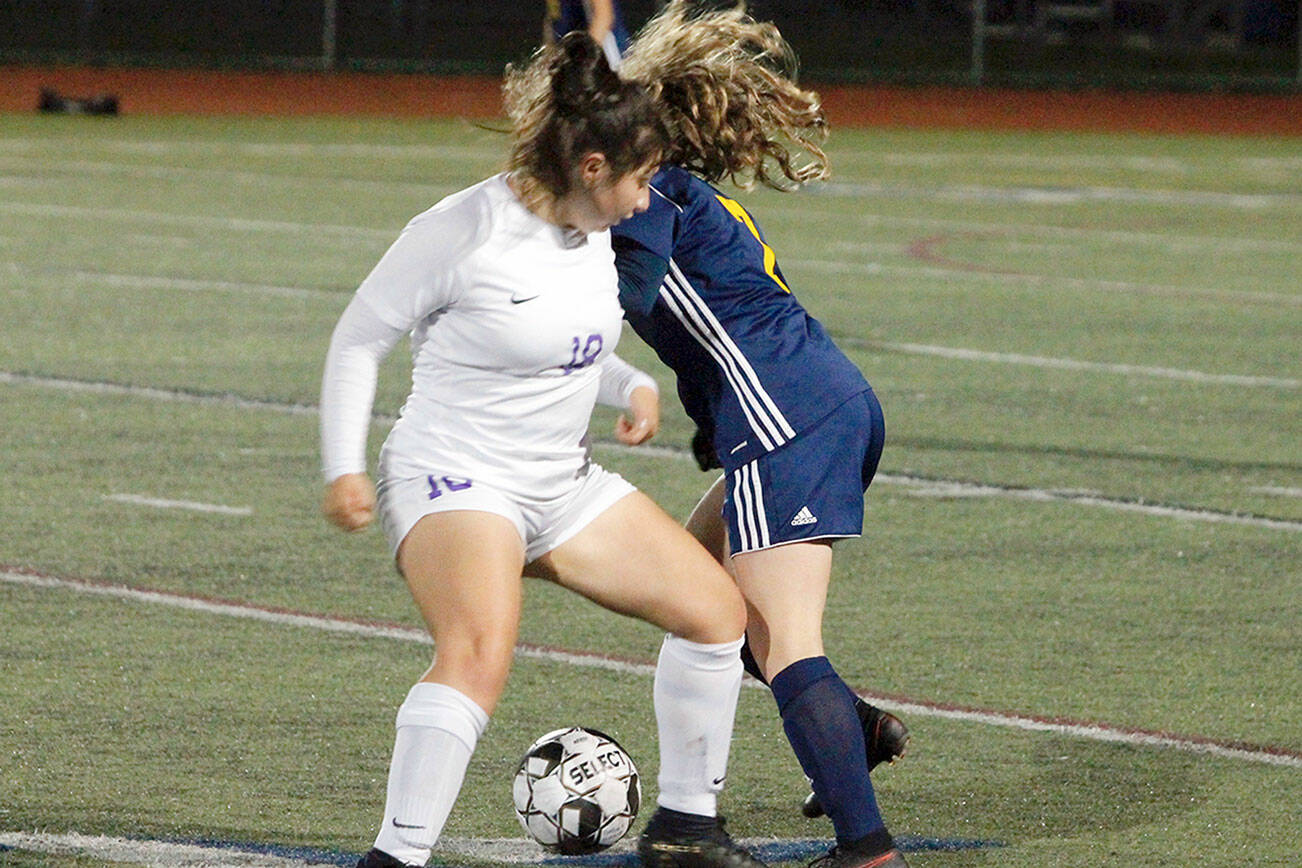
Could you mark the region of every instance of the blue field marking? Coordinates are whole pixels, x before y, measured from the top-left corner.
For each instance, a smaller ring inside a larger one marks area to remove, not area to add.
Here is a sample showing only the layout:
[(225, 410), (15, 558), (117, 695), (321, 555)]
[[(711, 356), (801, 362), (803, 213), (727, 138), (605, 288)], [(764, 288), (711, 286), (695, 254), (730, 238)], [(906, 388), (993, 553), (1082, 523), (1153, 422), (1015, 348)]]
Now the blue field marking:
[[(218, 853), (240, 854), (239, 864), (252, 864), (249, 860), (260, 856), (288, 867), (325, 865), (354, 868), (360, 855), (333, 849), (197, 837), (160, 839), (133, 839), (65, 834), (0, 832), (0, 853), (29, 851), (51, 853), (71, 850), (91, 857), (100, 856), (115, 861), (144, 862), (158, 866), (194, 864), (197, 857), (205, 864), (224, 864)], [(518, 866), (574, 866), (578, 868), (604, 868), (608, 866), (638, 866), (634, 837), (623, 840), (607, 851), (587, 856), (569, 857), (547, 854), (538, 844), (526, 838), (449, 838), (441, 840), (431, 865), (451, 866), (471, 862)], [(826, 852), (834, 842), (827, 839), (797, 839), (743, 838), (738, 841), (763, 860), (772, 864), (808, 861)], [(1000, 840), (909, 836), (896, 838), (897, 847), (905, 851), (956, 851), (1003, 847), (1008, 845)]]
[[(834, 842), (828, 839), (789, 839), (757, 843), (744, 842), (757, 858), (766, 863), (793, 862), (806, 862), (827, 852)], [(895, 837), (896, 847), (905, 852), (948, 852), (1005, 847), (1007, 842), (987, 839), (947, 838), (912, 836)], [(640, 863), (635, 853), (624, 851), (609, 851), (580, 857), (553, 856), (539, 860), (542, 865), (571, 865), (589, 868), (607, 868), (611, 866), (633, 866)]]
[[(171, 843), (235, 852), (252, 853), (300, 861), (312, 865), (329, 865), (351, 868), (357, 864), (360, 854), (317, 848), (199, 838), (167, 839)], [(784, 862), (806, 862), (827, 852), (834, 842), (829, 839), (786, 839), (786, 840), (742, 841), (761, 861), (772, 864)], [(634, 851), (621, 844), (619, 849), (583, 856), (542, 856), (536, 860), (525, 858), (511, 861), (516, 864), (534, 864), (552, 866), (575, 866), (579, 868), (622, 868), (639, 865), (639, 859)], [(900, 836), (895, 839), (898, 849), (907, 852), (954, 852), (1005, 847), (1007, 842), (990, 839)], [(446, 864), (436, 852), (431, 865)], [(522, 847), (530, 845), (521, 838)]]
[(1007, 842), (995, 839), (939, 838), (916, 836), (902, 836), (895, 839), (897, 846), (904, 852), (954, 852), (968, 850), (1000, 848), (1008, 846)]
[(263, 843), (231, 841), (203, 838), (170, 838), (166, 840), (172, 843), (235, 852), (257, 854), (301, 861), (310, 865), (315, 864), (354, 867), (360, 858), (360, 854), (351, 854), (336, 850)]

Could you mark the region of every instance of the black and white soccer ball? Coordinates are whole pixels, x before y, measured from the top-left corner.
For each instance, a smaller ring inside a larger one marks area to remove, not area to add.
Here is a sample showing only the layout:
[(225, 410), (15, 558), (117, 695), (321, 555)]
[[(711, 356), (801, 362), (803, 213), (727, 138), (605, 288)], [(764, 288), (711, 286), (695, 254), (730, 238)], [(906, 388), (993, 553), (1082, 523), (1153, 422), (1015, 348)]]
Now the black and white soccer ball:
[(512, 783), (515, 814), (526, 831), (547, 850), (566, 855), (590, 854), (611, 846), (627, 833), (640, 807), (641, 793), (638, 773), (631, 758), (614, 739), (593, 729), (574, 727), (552, 731), (540, 737), (527, 749)]

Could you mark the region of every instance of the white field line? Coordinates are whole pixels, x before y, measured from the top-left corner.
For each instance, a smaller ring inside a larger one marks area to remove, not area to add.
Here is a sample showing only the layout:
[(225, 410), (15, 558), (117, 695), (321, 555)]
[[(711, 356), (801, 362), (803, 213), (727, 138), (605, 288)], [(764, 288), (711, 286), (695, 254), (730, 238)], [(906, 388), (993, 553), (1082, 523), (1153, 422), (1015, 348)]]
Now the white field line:
[[(338, 863), (341, 853), (273, 845), (231, 844), (223, 846), (51, 832), (0, 832), (0, 845), (56, 855), (78, 854), (104, 860), (146, 865), (155, 868), (303, 868)], [(483, 838), (443, 837), (438, 841), (434, 864), (438, 864), (438, 855), (453, 854), (482, 862), (513, 865), (570, 864), (581, 866), (635, 864), (635, 840), (627, 837), (596, 856), (571, 858), (550, 854), (529, 838)], [(830, 841), (825, 838), (783, 839), (768, 837), (745, 837), (737, 839), (749, 850), (772, 861), (805, 860), (826, 851)], [(976, 848), (1002, 845), (999, 841), (958, 841)], [(909, 850), (911, 842), (908, 835), (897, 840), (902, 850)]]
[[(1218, 302), (1245, 301), (1260, 304), (1302, 306), (1302, 296), (1276, 293), (1211, 289), (1025, 273), (985, 272), (925, 265), (886, 265), (870, 261), (813, 258), (785, 260), (784, 266), (835, 274), (860, 274), (870, 276), (898, 276), (911, 279), (919, 277), (951, 283), (1022, 283), (1034, 285), (1048, 284), (1093, 291), (1199, 297)], [(53, 277), (67, 277), (85, 283), (132, 288), (138, 287), (187, 291), (235, 291), (304, 298), (325, 296), (344, 301), (348, 296), (327, 290), (219, 280), (101, 272), (79, 269), (37, 268), (15, 260), (0, 261), (0, 267), (14, 274)]]
[[(298, 858), (251, 850), (161, 841), (85, 835), (74, 833), (20, 832), (0, 832), (0, 844), (18, 849), (60, 855), (79, 855), (108, 861), (145, 865), (151, 868), (308, 868), (322, 865), (321, 856)], [(540, 864), (554, 857), (528, 838), (478, 839), (446, 836), (437, 843), (439, 854), (451, 853), (491, 863), (520, 864)], [(632, 857), (635, 842), (625, 839), (602, 853), (603, 857), (618, 855)], [(771, 839), (741, 839), (744, 845), (753, 846), (762, 843), (771, 843)]]
[[(25, 178), (40, 180), (66, 180), (81, 175), (114, 176), (175, 181), (207, 181), (218, 180), (249, 184), (278, 183), (300, 185), (360, 186), (373, 189), (379, 187), (423, 193), (429, 197), (441, 197), (459, 189), (453, 185), (410, 180), (266, 171), (125, 163), (101, 160), (72, 159), (58, 160), (44, 156)], [(1184, 191), (1144, 191), (1121, 188), (1091, 188), (1078, 190), (1054, 188), (994, 187), (928, 188), (897, 184), (849, 184), (833, 182), (825, 185), (811, 185), (811, 190), (833, 195), (859, 195), (864, 187), (881, 191), (883, 195), (900, 196), (979, 198), (994, 201), (1026, 201), (1035, 191), (1041, 200), (1053, 204), (1074, 204), (1078, 201), (1158, 195), (1161, 202)], [(1271, 194), (1183, 193), (1200, 198), (1221, 197), (1267, 196)], [(18, 172), (12, 172), (10, 177), (17, 178)]]
[[(20, 173), (47, 181), (76, 179), (80, 176), (121, 175), (136, 179), (156, 179), (172, 181), (193, 179), (199, 181), (230, 181), (244, 183), (263, 183), (280, 179), (321, 184), (343, 181), (362, 181), (367, 179), (317, 175), (307, 175), (283, 172), (174, 165), (163, 165), (155, 163), (135, 163), (80, 159), (60, 159), (43, 156), (31, 162), (7, 160), (10, 173)], [(5, 156), (0, 154), (0, 160), (5, 160)]]
[[(1300, 379), (1233, 374), (1220, 374), (1162, 367), (1087, 361), (899, 342), (871, 342), (842, 336), (837, 339), (849, 346), (876, 347), (892, 351), (972, 361), (1025, 365), (1045, 368), (1088, 371), (1181, 380), (1204, 383), (1294, 389), (1302, 385)], [(319, 298), (332, 300), (342, 304), (347, 300), (347, 295), (327, 290), (225, 281), (83, 271), (52, 271), (28, 268), (17, 263), (7, 262), (2, 266), (12, 273), (69, 277), (83, 283), (130, 288), (134, 287), (188, 291), (228, 291), (306, 299)], [(854, 268), (869, 273), (900, 272), (937, 273), (970, 279), (999, 280), (1009, 276), (916, 267), (896, 268), (868, 263)], [(846, 264), (812, 260), (801, 260), (791, 264), (807, 267), (845, 270)]]
[[(420, 161), (459, 159), (480, 160), (494, 156), (486, 145), (390, 144), (289, 142), (245, 142), (177, 139), (148, 141), (97, 139), (88, 144), (81, 141), (68, 144), (78, 153), (84, 153), (87, 147), (105, 151), (154, 157), (179, 156), (285, 158), (317, 157), (327, 159), (353, 158), (394, 160), (405, 159)], [(37, 156), (47, 156), (58, 147), (59, 142), (37, 137), (0, 137), (0, 153)], [(500, 152), (504, 157), (506, 139), (502, 136)]]
[(72, 269), (33, 268), (18, 262), (0, 262), (0, 267), (12, 274), (34, 277), (45, 277), (60, 280), (70, 280), (85, 285), (132, 289), (154, 289), (190, 292), (205, 292), (222, 291), (301, 299), (329, 299), (338, 301), (341, 307), (351, 298), (350, 294), (321, 289), (294, 287), (233, 281), (115, 273)]
[[(1107, 363), (901, 342), (868, 341), (840, 335), (837, 339), (847, 346), (884, 349), (897, 352), (972, 361), (1161, 378), (1213, 384), (1297, 389), (1302, 383), (1300, 379), (1250, 375), (1209, 373), (1199, 371), (1118, 363)], [(182, 291), (227, 291), (306, 299), (327, 299), (344, 305), (349, 295), (327, 290), (226, 281), (125, 274), (77, 270), (65, 271), (34, 269), (12, 262), (0, 262), (0, 266), (12, 273), (67, 277), (86, 284), (130, 288), (172, 289)], [(837, 270), (844, 268), (843, 263), (828, 263), (817, 260), (802, 260), (792, 264), (818, 268), (830, 266)], [(895, 270), (905, 272), (941, 271), (948, 275), (971, 277), (974, 273), (914, 267)], [(862, 269), (872, 273), (890, 270), (890, 267), (865, 264)], [(1005, 276), (975, 273), (986, 280), (999, 279)]]
[[(161, 841), (86, 835), (74, 833), (22, 832), (0, 832), (0, 844), (18, 849), (58, 855), (78, 855), (114, 862), (121, 862), (160, 868), (308, 868), (322, 865), (323, 854), (304, 858), (276, 855), (275, 850), (290, 852), (295, 848), (269, 848), (272, 852)], [(522, 838), (479, 839), (458, 837), (444, 837), (438, 842), (438, 854), (451, 853), (491, 863), (520, 864), (538, 864), (555, 858), (530, 839)], [(603, 858), (617, 855), (631, 858), (634, 851), (634, 841), (627, 839), (602, 852)], [(772, 839), (741, 839), (743, 844), (752, 847), (765, 843), (772, 843)], [(825, 847), (826, 842), (815, 842)]]
[[(954, 235), (977, 240), (984, 244), (1004, 250), (1015, 250), (1015, 240), (1024, 238), (1039, 239), (1041, 243), (1054, 242), (1052, 250), (1080, 252), (1083, 240), (1095, 244), (1102, 242), (1112, 246), (1123, 244), (1141, 247), (1156, 247), (1165, 252), (1183, 255), (1200, 255), (1208, 259), (1223, 259), (1228, 255), (1252, 256), (1258, 257), (1262, 254), (1291, 254), (1302, 251), (1302, 243), (1283, 239), (1267, 239), (1161, 234), (1103, 229), (1081, 229), (1048, 225), (1032, 225), (939, 219), (914, 218), (915, 228), (952, 230)], [(838, 252), (862, 255), (873, 251), (861, 241), (837, 241), (831, 247)], [(854, 219), (872, 225), (886, 225), (888, 221), (855, 215)], [(902, 249), (910, 240), (895, 242), (895, 251)]]
[[(290, 415), (317, 415), (318, 410), (315, 406), (280, 402), (255, 400), (233, 395), (196, 394), (175, 390), (85, 381), (53, 377), (43, 377), (0, 371), (0, 385), (24, 385), (64, 392), (133, 397), (172, 403), (180, 403), (232, 408), (269, 410)], [(377, 417), (377, 421), (383, 421), (383, 417)]]
[[(1043, 732), (1083, 739), (1169, 749), (1257, 763), (1302, 768), (1302, 754), (1220, 743), (1212, 740), (1113, 727), (1100, 724), (1042, 719), (987, 710), (967, 709), (860, 693), (862, 697), (885, 709), (920, 717), (933, 717), (1033, 732)], [(0, 581), (14, 585), (87, 594), (140, 603), (146, 603), (285, 626), (299, 627), (334, 633), (395, 640), (430, 645), (432, 640), (424, 630), (259, 608), (248, 604), (238, 604), (159, 592), (4, 570), (0, 570)], [(656, 669), (652, 663), (623, 660), (588, 653), (519, 644), (516, 655), (550, 662), (651, 677)], [(746, 678), (747, 687), (764, 688), (760, 683)]]
[(197, 238), (184, 235), (169, 233), (135, 232), (123, 235), (123, 240), (133, 245), (159, 247), (175, 249), (195, 248), (199, 242)]
[[(837, 219), (867, 226), (879, 226), (888, 228), (911, 227), (926, 229), (944, 229), (980, 233), (1024, 234), (1057, 238), (1102, 240), (1110, 243), (1160, 247), (1173, 250), (1202, 249), (1233, 253), (1250, 252), (1290, 252), (1302, 250), (1302, 242), (1285, 239), (1257, 239), (1228, 236), (1212, 236), (1146, 232), (1095, 227), (1076, 227), (1020, 222), (967, 220), (951, 218), (926, 217), (857, 211), (851, 214), (839, 215)], [(793, 218), (808, 218), (809, 210), (771, 198), (765, 203), (763, 214), (780, 213)]]
[[(1117, 170), (1186, 175), (1201, 172), (1214, 172), (1225, 167), (1213, 166), (1208, 163), (1166, 156), (1088, 154), (1046, 154), (1006, 152), (909, 152), (871, 155), (872, 161), (888, 165), (933, 167), (940, 166), (988, 165), (1018, 168), (1031, 168), (1050, 171), (1091, 170)], [(1230, 162), (1232, 166), (1242, 164), (1250, 170), (1254, 167), (1241, 159)], [(856, 157), (842, 158), (847, 162), (854, 162)]]
[(32, 191), (41, 191), (47, 189), (47, 179), (39, 176), (23, 176), (11, 174), (0, 175), (0, 189), (9, 190), (16, 190), (21, 192)]
[(1261, 486), (1249, 488), (1250, 493), (1293, 498), (1302, 498), (1302, 488), (1296, 487), (1266, 486)]
[[(877, 275), (923, 276), (950, 281), (1013, 282), (1069, 286), (1081, 289), (1200, 296), (1215, 300), (1243, 300), (1302, 305), (1302, 297), (1280, 293), (1263, 293), (1206, 288), (1142, 284), (1134, 282), (1025, 273), (994, 273), (929, 266), (904, 266), (828, 258), (784, 259), (784, 265), (838, 273)], [(365, 240), (391, 242), (401, 230), (348, 225), (178, 214), (132, 209), (108, 209), (83, 206), (0, 201), (0, 212), (34, 216), (96, 220), (114, 219), (198, 228), (260, 233), (268, 232), (341, 235)], [(1289, 242), (1186, 237), (1144, 236), (1136, 241), (1195, 249), (1215, 249), (1223, 254), (1238, 249), (1247, 252), (1302, 251), (1302, 245)], [(957, 227), (981, 226), (1006, 231), (1058, 234), (1079, 232), (1090, 234), (1088, 230), (952, 221), (912, 220), (881, 215), (854, 215), (858, 221)], [(1116, 231), (1100, 232), (1105, 239), (1118, 240)]]
[[(1157, 517), (1246, 526), (1295, 532), (1302, 531), (1302, 522), (1105, 498), (1090, 493), (1007, 487), (884, 473), (879, 473), (873, 478), (878, 483), (912, 488), (916, 496), (971, 497), (994, 497), (1044, 503), (1059, 502), (1141, 514)], [(311, 405), (258, 401), (235, 396), (202, 395), (159, 389), (34, 376), (0, 371), (0, 385), (23, 385), (60, 391), (140, 397), (152, 400), (220, 407), (266, 410), (297, 415), (317, 415), (319, 409)], [(598, 440), (594, 446), (637, 456), (689, 461), (692, 457), (683, 449), (653, 445), (630, 447)], [(392, 424), (394, 417), (376, 414), (371, 424)]]
[[(390, 145), (293, 142), (216, 142), (204, 140), (165, 140), (153, 141), (109, 140), (95, 143), (106, 150), (154, 157), (203, 155), (212, 156), (295, 158), (308, 157), (432, 160), (483, 160), (486, 145)], [(1120, 169), (1187, 174), (1199, 169), (1194, 162), (1170, 157), (1138, 155), (1067, 155), (939, 153), (872, 155), (871, 159), (888, 163), (926, 165), (979, 162), (1059, 170), (1066, 168)], [(1302, 245), (1284, 240), (1261, 240), (1176, 236), (1115, 230), (1065, 229), (1061, 231), (1103, 236), (1115, 241), (1170, 243), (1186, 249), (1205, 249), (1210, 245), (1222, 253), (1240, 249), (1298, 249)], [(1085, 188), (1065, 191), (1070, 197), (1091, 196), (1096, 198), (1157, 197), (1161, 202), (1173, 196), (1255, 202), (1272, 194), (1133, 190), (1129, 188)], [(270, 172), (135, 166), (128, 164), (82, 161), (91, 170), (108, 170), (119, 165), (130, 171), (235, 173), (242, 179), (294, 177)], [(1240, 158), (1231, 162), (1247, 172), (1263, 173), (1273, 178), (1295, 172), (1302, 158)], [(51, 143), (40, 138), (0, 137), (0, 153), (40, 157), (49, 164)], [(1064, 192), (1056, 188), (956, 187), (939, 189), (964, 196), (995, 196), (1060, 195)], [(888, 220), (894, 224), (933, 225), (1003, 226), (1007, 224), (936, 220), (878, 215), (854, 215), (858, 218)], [(911, 188), (868, 182), (860, 184), (811, 185), (811, 189), (854, 194), (856, 188), (903, 190)], [(400, 188), (425, 189), (439, 187), (422, 182), (384, 181)], [(366, 178), (346, 177), (329, 179), (352, 183), (373, 183)], [(1024, 226), (1025, 231), (1053, 230), (1057, 227)], [(937, 190), (923, 189), (923, 194), (937, 194)]]
[[(874, 483), (902, 487), (907, 495), (918, 497), (956, 498), (1002, 498), (1041, 503), (1069, 503), (1157, 517), (1216, 523), (1242, 525), (1302, 533), (1302, 521), (1292, 521), (1237, 514), (1107, 498), (1094, 492), (1006, 487), (878, 472), (874, 477)], [(596, 447), (629, 454), (687, 461), (695, 460), (684, 450), (654, 445), (630, 447), (621, 444), (598, 441)]]
[[(1083, 201), (1135, 201), (1162, 204), (1218, 205), (1222, 207), (1254, 209), (1298, 200), (1289, 194), (1243, 194), (1212, 191), (1156, 190), (1122, 187), (1081, 187), (1077, 188), (968, 185), (922, 187), (886, 182), (864, 181), (811, 185), (811, 189), (832, 195), (975, 199), (990, 201), (1041, 202), (1072, 205)], [(169, 140), (149, 142), (120, 140), (95, 142), (95, 147), (110, 152), (158, 157), (193, 156), (248, 158), (338, 158), (483, 161), (494, 154), (490, 145), (379, 145), (291, 142), (221, 142), (194, 140)], [(1192, 163), (1168, 157), (1067, 155), (1047, 157), (1025, 154), (890, 154), (871, 157), (892, 164), (930, 165), (964, 163), (1011, 165), (1049, 170), (1113, 169), (1186, 175), (1201, 170)], [(51, 143), (37, 138), (0, 138), (0, 154), (50, 157)], [(1291, 167), (1291, 162), (1262, 158), (1237, 160), (1241, 170), (1274, 178)]]
[(401, 226), (390, 229), (373, 228), (350, 225), (180, 214), (131, 209), (98, 208), (82, 206), (16, 202), (0, 202), (0, 212), (40, 217), (65, 217), (93, 220), (113, 219), (187, 226), (205, 229), (225, 229), (255, 233), (274, 232), (341, 235), (375, 240), (392, 241), (398, 236)]
[(1244, 157), (1238, 158), (1237, 162), (1250, 167), (1256, 167), (1264, 171), (1284, 171), (1296, 173), (1302, 173), (1302, 156), (1284, 156), (1282, 157)]
[(103, 495), (103, 499), (114, 502), (165, 509), (176, 509), (207, 513), (237, 516), (249, 516), (254, 513), (251, 507), (235, 507), (191, 501), (158, 498), (135, 494), (119, 493)]
[(1199, 371), (1115, 363), (1105, 363), (948, 347), (908, 343), (880, 342), (872, 345), (896, 352), (961, 360), (1021, 365), (1050, 369), (1071, 370), (1182, 380), (1192, 382), (1257, 387), (1270, 387), (1286, 389), (1296, 389), (1302, 386), (1302, 379), (1209, 373)]
[(25, 177), (38, 179), (43, 182), (75, 180), (82, 176), (118, 176), (127, 178), (206, 183), (217, 181), (261, 186), (270, 183), (277, 183), (337, 189), (343, 186), (360, 187), (373, 191), (378, 188), (393, 188), (398, 190), (424, 193), (431, 203), (460, 189), (453, 185), (395, 179), (267, 171), (263, 172), (245, 169), (198, 168), (185, 166), (168, 166), (84, 160), (44, 160)]
[(901, 475), (878, 473), (874, 478), (874, 482), (907, 487), (911, 495), (923, 497), (957, 498), (962, 497), (993, 497), (1041, 503), (1070, 503), (1150, 516), (1224, 524), (1240, 525), (1295, 532), (1302, 532), (1302, 522), (1148, 503), (1117, 500), (1086, 492), (1025, 489), (953, 481), (935, 480)]
[(1070, 287), (1080, 290), (1196, 297), (1218, 302), (1242, 301), (1302, 307), (1302, 296), (1268, 292), (1225, 290), (1211, 288), (1142, 283), (1094, 278), (1077, 278), (1061, 275), (1045, 275), (1032, 273), (985, 271), (922, 265), (886, 265), (882, 263), (821, 258), (798, 258), (784, 261), (783, 267), (787, 269), (794, 267), (834, 274), (860, 274), (870, 276), (895, 276), (911, 279), (919, 277), (950, 283), (968, 283), (973, 282), (1003, 284), (1016, 283), (1053, 287)]
[[(1219, 253), (1288, 252), (1302, 250), (1302, 242), (1285, 239), (1260, 239), (1144, 232), (1132, 230), (1054, 226), (1041, 223), (1027, 223), (920, 217), (868, 212), (857, 212), (841, 218), (862, 225), (894, 227), (907, 226), (932, 229), (953, 229), (963, 231), (1017, 233), (1045, 236), (1104, 240), (1113, 243), (1163, 247), (1174, 250), (1214, 250)], [(129, 209), (114, 209), (9, 201), (0, 203), (0, 210), (48, 216), (92, 219), (105, 218), (184, 221), (202, 219), (205, 226), (227, 226), (231, 228), (260, 228), (264, 226), (286, 230), (295, 228), (311, 233), (324, 225), (283, 221), (252, 221), (238, 218), (196, 218), (191, 215), (180, 215)], [(808, 208), (794, 206), (783, 200), (770, 199), (765, 203), (764, 212), (804, 218), (808, 216)], [(366, 227), (333, 225), (332, 231), (355, 231), (361, 233), (387, 232), (390, 239), (396, 236), (400, 226), (387, 230)], [(413, 182), (413, 187), (423, 188), (430, 185)]]
[[(1223, 169), (1260, 172), (1302, 171), (1302, 157), (1238, 157), (1227, 160), (1227, 165), (1172, 156), (1082, 153), (1046, 154), (1029, 152), (946, 152), (870, 153), (846, 152), (833, 155), (837, 162), (862, 162), (924, 166), (977, 164), (1040, 168), (1052, 171), (1090, 169), (1162, 172), (1181, 175)], [(494, 139), (476, 144), (389, 144), (297, 142), (227, 142), (204, 139), (162, 139), (146, 141), (127, 139), (96, 139), (92, 146), (110, 152), (153, 156), (188, 155), (251, 157), (344, 157), (378, 159), (456, 159), (479, 160), (491, 151)], [(46, 155), (59, 143), (43, 137), (0, 136), (0, 151), (26, 155)], [(86, 145), (76, 142), (78, 150)]]
[(254, 852), (169, 842), (86, 835), (76, 833), (0, 832), (0, 844), (13, 848), (67, 857), (80, 856), (155, 868), (307, 868), (321, 863)]
[(1116, 187), (1065, 187), (950, 185), (927, 187), (884, 182), (832, 182), (808, 186), (810, 192), (831, 197), (868, 198), (901, 198), (964, 202), (984, 202), (1057, 206), (1117, 202), (1170, 206), (1209, 207), (1252, 211), (1302, 206), (1302, 196), (1288, 193), (1269, 193), (1249, 194), (1186, 190), (1162, 190)]
[(1295, 179), (1302, 170), (1302, 157), (1241, 157), (1222, 160), (1177, 158), (1172, 156), (1109, 154), (1046, 154), (1005, 152), (913, 152), (909, 153), (847, 153), (835, 155), (833, 161), (839, 165), (852, 164), (936, 167), (990, 166), (1058, 172), (1107, 171), (1141, 172), (1147, 175), (1164, 174), (1183, 179), (1193, 175), (1214, 173), (1218, 175), (1239, 174), (1272, 183), (1283, 183)]
[[(68, 833), (24, 832), (0, 832), (0, 844), (18, 849), (60, 855), (77, 854), (109, 861), (130, 863), (158, 868), (309, 868), (321, 865), (332, 854), (313, 853), (304, 858), (276, 854), (293, 852), (300, 848), (276, 847), (241, 849), (235, 845), (224, 847)], [(454, 854), (492, 864), (531, 865), (558, 863), (559, 859), (528, 838), (484, 838), (442, 837), (438, 842), (436, 854)], [(803, 839), (787, 840), (754, 837), (738, 839), (753, 852), (777, 844), (808, 851), (807, 855), (825, 851), (829, 842), (824, 839)], [(597, 865), (635, 861), (635, 841), (627, 837), (599, 855)], [(592, 865), (589, 860), (575, 859), (574, 865)]]

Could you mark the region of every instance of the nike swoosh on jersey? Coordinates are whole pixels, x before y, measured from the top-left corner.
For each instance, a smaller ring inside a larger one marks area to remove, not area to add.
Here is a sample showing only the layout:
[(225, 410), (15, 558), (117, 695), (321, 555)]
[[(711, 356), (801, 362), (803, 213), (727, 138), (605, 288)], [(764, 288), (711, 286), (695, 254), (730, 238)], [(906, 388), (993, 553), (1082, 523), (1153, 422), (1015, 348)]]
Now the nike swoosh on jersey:
[(538, 295), (535, 295), (522, 298), (518, 298), (513, 295), (510, 299), (511, 304), (519, 304), (530, 301), (539, 297)]

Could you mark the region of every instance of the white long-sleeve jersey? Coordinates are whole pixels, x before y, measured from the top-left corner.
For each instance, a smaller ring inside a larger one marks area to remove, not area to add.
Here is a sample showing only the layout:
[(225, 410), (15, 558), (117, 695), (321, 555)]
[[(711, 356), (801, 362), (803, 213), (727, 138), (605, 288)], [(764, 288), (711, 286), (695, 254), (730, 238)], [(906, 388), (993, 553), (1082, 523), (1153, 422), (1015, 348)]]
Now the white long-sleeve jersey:
[(410, 333), (413, 365), (411, 392), (382, 450), (381, 475), (393, 478), (417, 477), (437, 469), (541, 498), (580, 475), (587, 462), (586, 431), (604, 374), (603, 400), (625, 404), (632, 389), (654, 381), (611, 355), (622, 330), (616, 275), (608, 231), (576, 237), (530, 213), (499, 175), (449, 197), (412, 220), (361, 285), (333, 332), (320, 395), (323, 472), (328, 482), (346, 473), (365, 472), (366, 441), (379, 363), (404, 334)]

